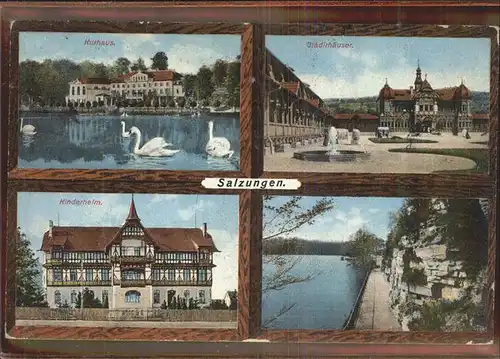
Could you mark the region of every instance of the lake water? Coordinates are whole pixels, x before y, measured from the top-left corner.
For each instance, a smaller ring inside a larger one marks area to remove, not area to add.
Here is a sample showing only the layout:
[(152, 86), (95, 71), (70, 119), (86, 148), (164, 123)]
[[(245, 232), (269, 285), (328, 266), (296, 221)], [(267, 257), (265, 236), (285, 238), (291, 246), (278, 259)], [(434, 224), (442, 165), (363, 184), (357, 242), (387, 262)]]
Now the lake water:
[[(239, 170), (240, 136), (240, 125), (238, 116), (203, 115), (199, 117), (162, 115), (156, 116), (130, 116), (122, 119), (118, 116), (78, 116), (77, 121), (57, 115), (50, 117), (24, 117), (23, 125), (33, 124), (37, 133), (33, 136), (20, 136), (19, 168), (57, 168), (80, 169), (151, 169), (174, 170), (203, 170), (232, 171)], [(132, 125), (138, 127), (142, 135), (141, 145), (155, 137), (162, 137), (181, 151), (171, 157), (141, 157), (134, 154), (131, 146), (135, 145), (136, 136), (132, 135), (131, 139), (122, 138), (121, 120), (125, 122), (127, 132)], [(226, 137), (231, 142), (231, 149), (235, 152), (231, 159), (207, 158), (204, 148), (208, 140), (208, 123), (211, 119), (214, 123), (214, 136)]]
[[(262, 323), (276, 315), (285, 306), (296, 304), (292, 309), (271, 323), (266, 327), (276, 329), (342, 329), (353, 307), (362, 283), (362, 275), (352, 267), (347, 265), (348, 261), (342, 261), (340, 256), (305, 256), (300, 256), (301, 260), (293, 269), (291, 274), (297, 276), (304, 276), (315, 274), (314, 278), (307, 282), (290, 285), (279, 291), (271, 291), (263, 294), (262, 303)], [(273, 265), (265, 263), (263, 267), (264, 275), (275, 274)], [(293, 260), (297, 256), (287, 256)]]

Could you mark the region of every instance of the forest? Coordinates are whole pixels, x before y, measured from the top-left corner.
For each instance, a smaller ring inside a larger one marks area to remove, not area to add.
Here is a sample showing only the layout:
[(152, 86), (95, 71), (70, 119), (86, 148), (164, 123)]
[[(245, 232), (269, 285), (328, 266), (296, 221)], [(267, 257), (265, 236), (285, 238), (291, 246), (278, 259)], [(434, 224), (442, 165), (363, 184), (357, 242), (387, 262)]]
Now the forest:
[[(359, 234), (365, 231), (363, 230), (350, 238), (350, 240), (343, 242), (324, 241), (314, 240), (307, 240), (295, 237), (290, 238), (276, 237), (263, 242), (263, 253), (266, 255), (281, 255), (285, 254), (292, 255), (330, 255), (349, 256), (353, 255), (354, 243), (359, 236)], [(378, 238), (376, 238), (376, 247), (385, 246), (385, 241)]]
[[(376, 104), (377, 96), (369, 96), (371, 97), (349, 98), (333, 98), (325, 99), (325, 106), (327, 107), (335, 113), (367, 113), (377, 115), (377, 108)], [(482, 92), (472, 91), (472, 96), (471, 109), (472, 113), (489, 113), (489, 92)]]
[[(157, 52), (151, 59), (152, 64), (150, 68), (146, 67), (144, 59), (140, 58), (134, 61), (124, 57), (117, 58), (111, 65), (89, 61), (75, 62), (68, 59), (46, 59), (42, 62), (27, 60), (20, 63), (20, 92), (23, 105), (60, 106), (66, 105), (65, 98), (69, 93), (69, 83), (79, 78), (100, 78), (112, 80), (121, 75), (134, 71), (152, 71), (169, 69), (168, 56), (163, 52)], [(224, 106), (235, 107), (239, 106), (240, 93), (240, 55), (231, 61), (218, 59), (210, 66), (202, 66), (195, 74), (181, 74), (185, 96), (184, 102), (203, 101), (204, 106)]]

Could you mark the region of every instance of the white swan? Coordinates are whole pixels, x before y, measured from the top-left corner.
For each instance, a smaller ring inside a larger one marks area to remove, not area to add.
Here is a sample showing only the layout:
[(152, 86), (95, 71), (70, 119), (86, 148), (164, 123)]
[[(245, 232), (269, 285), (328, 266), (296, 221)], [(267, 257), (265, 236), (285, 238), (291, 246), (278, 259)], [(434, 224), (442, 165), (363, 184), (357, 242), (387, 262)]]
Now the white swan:
[(181, 150), (176, 150), (165, 148), (168, 146), (172, 146), (172, 144), (168, 143), (161, 137), (156, 137), (152, 139), (139, 148), (141, 140), (141, 131), (136, 127), (134, 126), (129, 129), (129, 134), (136, 134), (137, 137), (133, 152), (137, 155), (143, 156), (158, 157), (166, 157), (173, 156)]
[(21, 118), (20, 121), (20, 132), (25, 135), (36, 135), (35, 128), (33, 125), (24, 125), (23, 127), (23, 118)]
[(227, 138), (221, 137), (213, 137), (213, 121), (208, 122), (209, 134), (209, 140), (206, 145), (205, 150), (207, 154), (213, 157), (224, 157), (231, 158), (235, 151), (230, 150), (230, 142)]
[(130, 132), (125, 131), (125, 122), (123, 121), (121, 121), (122, 133), (122, 137), (126, 137), (126, 138), (130, 137)]
[(125, 112), (123, 112), (120, 117), (123, 118), (129, 117), (127, 116), (129, 115)]

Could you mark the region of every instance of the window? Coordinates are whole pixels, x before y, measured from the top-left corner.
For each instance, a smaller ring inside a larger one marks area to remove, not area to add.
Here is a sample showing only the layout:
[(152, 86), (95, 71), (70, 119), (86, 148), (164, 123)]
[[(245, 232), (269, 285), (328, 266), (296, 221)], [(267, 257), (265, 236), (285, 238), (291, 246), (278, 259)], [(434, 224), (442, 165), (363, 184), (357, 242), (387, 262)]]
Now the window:
[(57, 281), (62, 281), (62, 270), (60, 269), (53, 269), (53, 281), (59, 282)]
[(198, 293), (199, 302), (203, 304), (207, 303), (206, 302), (205, 294), (205, 290), (200, 290)]
[(204, 269), (202, 269), (198, 271), (198, 281), (203, 282), (207, 280), (207, 271)]
[(153, 297), (153, 304), (160, 304), (160, 290), (154, 290)]
[(141, 248), (139, 247), (135, 247), (134, 250), (134, 256), (140, 256), (141, 254)]
[(91, 269), (86, 269), (85, 272), (85, 280), (88, 281), (92, 281), (93, 279), (93, 270)]
[(133, 291), (133, 290), (125, 293), (125, 302), (128, 303), (140, 303), (141, 293), (137, 291)]
[(171, 269), (168, 269), (167, 272), (167, 279), (170, 281), (174, 281), (175, 279), (175, 270)]
[(191, 279), (190, 276), (190, 271), (189, 269), (185, 269), (184, 271), (183, 269), (183, 280), (185, 281), (189, 281)]
[(54, 303), (57, 305), (61, 305), (62, 303), (62, 299), (60, 291), (55, 291), (54, 294)]
[(78, 280), (77, 275), (77, 270), (75, 269), (70, 269), (70, 281), (76, 281)]
[(77, 302), (77, 292), (73, 290), (71, 293), (71, 299), (70, 297), (71, 304), (76, 304)]
[(110, 279), (110, 270), (108, 269), (102, 269), (101, 272), (101, 280), (106, 281)]

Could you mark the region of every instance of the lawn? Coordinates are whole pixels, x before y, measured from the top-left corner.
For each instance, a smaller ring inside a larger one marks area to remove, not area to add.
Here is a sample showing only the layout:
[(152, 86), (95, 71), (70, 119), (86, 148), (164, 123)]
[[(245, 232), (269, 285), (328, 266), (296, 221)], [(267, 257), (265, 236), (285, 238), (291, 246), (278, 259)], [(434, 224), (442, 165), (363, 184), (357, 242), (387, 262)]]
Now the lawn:
[(477, 142), (472, 142), (470, 143), (484, 145), (488, 145), (488, 141), (475, 141)]
[(467, 174), (484, 173), (488, 173), (489, 168), (488, 149), (478, 149), (474, 148), (468, 149), (440, 149), (418, 148), (398, 148), (396, 149), (389, 149), (389, 152), (407, 152), (414, 153), (431, 154), (452, 156), (470, 159), (474, 161), (477, 165), (473, 169), (467, 170), (459, 170), (437, 171), (434, 173), (448, 173)]
[(394, 144), (403, 143), (438, 143), (438, 141), (423, 139), (410, 138), (412, 139), (405, 138), (399, 137), (394, 136), (396, 137), (386, 138), (369, 138), (370, 141), (374, 143), (385, 143), (383, 144), (392, 143), (396, 143)]

